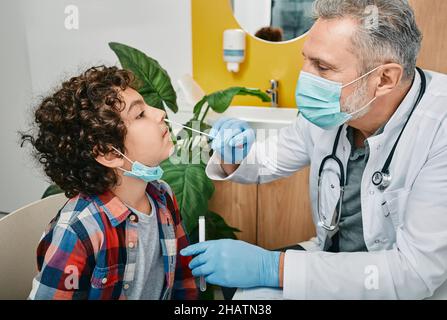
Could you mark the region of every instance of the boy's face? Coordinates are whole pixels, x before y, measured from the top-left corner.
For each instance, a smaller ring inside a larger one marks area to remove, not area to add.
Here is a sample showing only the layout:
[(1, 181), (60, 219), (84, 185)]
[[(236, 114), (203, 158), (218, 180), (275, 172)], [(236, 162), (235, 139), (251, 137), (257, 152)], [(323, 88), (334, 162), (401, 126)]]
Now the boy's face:
[[(164, 121), (166, 113), (159, 109), (148, 106), (144, 101), (141, 95), (136, 90), (128, 88), (120, 93), (125, 104), (125, 109), (121, 112), (121, 116), (127, 127), (127, 133), (124, 143), (127, 153), (125, 155), (133, 161), (137, 161), (145, 165), (153, 167), (158, 165), (163, 161), (169, 157), (173, 149), (173, 145), (168, 128)], [(123, 168), (129, 169), (132, 165), (126, 160)]]

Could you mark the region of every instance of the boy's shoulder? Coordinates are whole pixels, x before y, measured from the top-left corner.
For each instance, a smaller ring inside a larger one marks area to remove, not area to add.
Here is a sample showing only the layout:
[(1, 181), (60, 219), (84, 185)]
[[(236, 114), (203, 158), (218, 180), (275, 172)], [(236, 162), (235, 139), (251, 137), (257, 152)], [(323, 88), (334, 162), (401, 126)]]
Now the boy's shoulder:
[(61, 208), (60, 213), (59, 222), (66, 224), (71, 224), (78, 219), (83, 215), (95, 214), (96, 210), (92, 210), (92, 204), (94, 204), (93, 197), (86, 195), (82, 194), (78, 194), (78, 195), (69, 199), (65, 205)]
[(73, 247), (79, 242), (85, 250), (87, 256), (95, 254), (102, 246), (104, 237), (103, 235), (107, 228), (104, 222), (105, 220), (97, 205), (92, 197), (81, 194), (69, 199), (50, 222), (41, 239), (37, 250), (37, 254), (42, 260), (51, 244), (65, 248)]
[(78, 194), (78, 195), (68, 200), (64, 206), (60, 209), (58, 214), (53, 221), (50, 227), (62, 226), (67, 227), (77, 233), (93, 233), (99, 230), (103, 230), (101, 215), (99, 208), (95, 200), (95, 196), (90, 196), (83, 194)]

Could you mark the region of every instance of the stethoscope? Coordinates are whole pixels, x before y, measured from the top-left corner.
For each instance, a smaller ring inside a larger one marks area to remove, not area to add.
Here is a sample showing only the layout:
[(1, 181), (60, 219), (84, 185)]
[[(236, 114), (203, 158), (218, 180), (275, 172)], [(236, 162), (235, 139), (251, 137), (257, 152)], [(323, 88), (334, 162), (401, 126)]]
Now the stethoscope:
[[(321, 163), (318, 174), (317, 210), (319, 219), (319, 225), (328, 231), (333, 231), (338, 227), (341, 216), (341, 211), (345, 187), (345, 175), (343, 163), (341, 161), (336, 155), (338, 145), (343, 126), (341, 126), (338, 131), (335, 140), (332, 153), (324, 158)], [(325, 221), (326, 217), (321, 214), (320, 202), (322, 173), (325, 163), (330, 160), (335, 161), (339, 167), (340, 175), (339, 174), (340, 194), (335, 225), (326, 225)], [(424, 73), (420, 68), (416, 68), (421, 77), (421, 88), (418, 97), (390, 153), (382, 169), (374, 173), (372, 177), (372, 183), (380, 190), (385, 190), (390, 184), (392, 178), (389, 169), (392, 160), (396, 149), (402, 135), (411, 117), (426, 91), (426, 77)]]

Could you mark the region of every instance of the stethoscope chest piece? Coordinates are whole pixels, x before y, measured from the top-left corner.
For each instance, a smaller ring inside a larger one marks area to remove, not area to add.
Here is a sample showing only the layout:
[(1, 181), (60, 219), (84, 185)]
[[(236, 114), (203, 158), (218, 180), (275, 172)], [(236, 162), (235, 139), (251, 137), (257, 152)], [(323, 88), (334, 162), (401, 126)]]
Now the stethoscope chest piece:
[(423, 71), (419, 68), (417, 70), (420, 75), (421, 79), (421, 88), (419, 94), (413, 107), (396, 141), (395, 142), (393, 147), (383, 167), (380, 171), (375, 172), (372, 177), (372, 183), (380, 190), (384, 190), (389, 187), (391, 181), (391, 177), (389, 169), (392, 160), (396, 149), (403, 133), (413, 113), (424, 95), (426, 88), (426, 77)]
[(383, 172), (378, 171), (374, 173), (372, 177), (372, 183), (380, 190), (384, 190), (390, 185), (391, 181), (391, 175), (387, 173), (383, 173)]

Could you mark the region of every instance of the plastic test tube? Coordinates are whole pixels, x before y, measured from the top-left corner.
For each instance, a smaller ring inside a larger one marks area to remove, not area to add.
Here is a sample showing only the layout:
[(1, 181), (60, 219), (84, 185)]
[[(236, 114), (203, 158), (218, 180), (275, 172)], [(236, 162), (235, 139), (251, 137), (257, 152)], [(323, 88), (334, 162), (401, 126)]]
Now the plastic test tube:
[[(205, 217), (203, 216), (199, 216), (199, 242), (204, 242), (205, 240)], [(207, 287), (206, 281), (203, 275), (200, 278), (200, 289), (202, 292), (206, 291)]]

